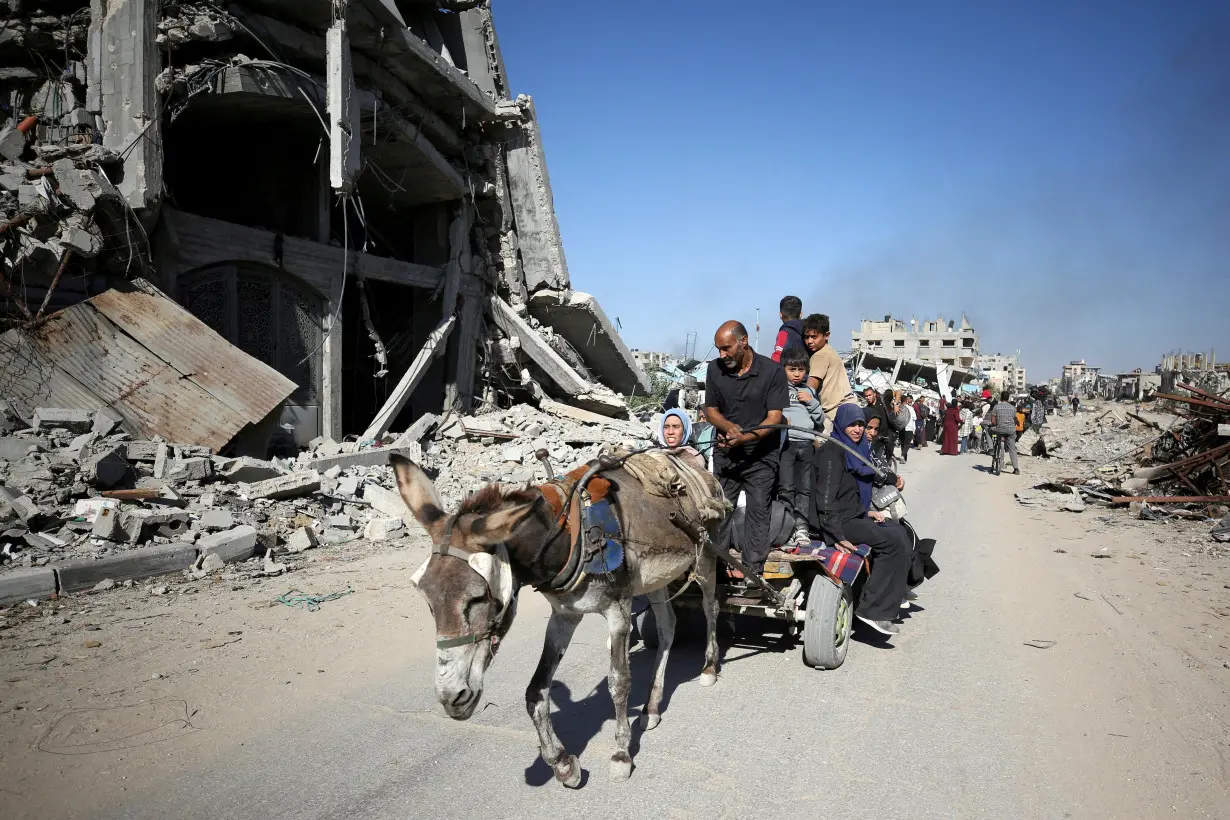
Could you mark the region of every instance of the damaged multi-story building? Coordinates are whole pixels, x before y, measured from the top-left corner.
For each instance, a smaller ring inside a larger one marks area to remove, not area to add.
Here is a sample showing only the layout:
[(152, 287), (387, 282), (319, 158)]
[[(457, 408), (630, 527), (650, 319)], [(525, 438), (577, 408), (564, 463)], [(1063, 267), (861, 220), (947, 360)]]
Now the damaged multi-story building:
[[(251, 0), (226, 4), (118, 0), (0, 0), (0, 302), (7, 346), (0, 356), (0, 396), (27, 418), (35, 406), (110, 405), (135, 429), (142, 423), (130, 406), (159, 381), (134, 374), (107, 388), (74, 371), (74, 306), (134, 280), (175, 302), (222, 338), (286, 378), (289, 394), (264, 421), (302, 444), (318, 436), (376, 438), (425, 414), (548, 398), (607, 416), (625, 416), (624, 396), (649, 389), (647, 377), (593, 296), (573, 289), (557, 222), (534, 101), (512, 96), (487, 0)], [(161, 359), (174, 366), (178, 350), (195, 344), (169, 312), (148, 321), (167, 325)]]

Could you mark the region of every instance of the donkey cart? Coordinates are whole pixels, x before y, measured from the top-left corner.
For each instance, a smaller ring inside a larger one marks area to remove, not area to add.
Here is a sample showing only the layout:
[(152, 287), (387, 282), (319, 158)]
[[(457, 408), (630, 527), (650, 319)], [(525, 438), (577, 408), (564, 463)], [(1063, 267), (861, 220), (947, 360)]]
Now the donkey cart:
[[(816, 669), (836, 669), (844, 662), (849, 646), (853, 617), (854, 587), (865, 571), (865, 553), (845, 554), (814, 541), (812, 547), (793, 554), (774, 549), (769, 554), (764, 573), (751, 582), (761, 588), (761, 597), (748, 597), (746, 589), (733, 573), (743, 574), (742, 563), (732, 556), (718, 554), (727, 565), (726, 579), (718, 578), (717, 593), (720, 610), (729, 614), (764, 618), (782, 622), (784, 635), (791, 640), (802, 638), (802, 657), (805, 664)], [(676, 607), (701, 612), (701, 594), (696, 586), (678, 582), (670, 589)], [(647, 607), (634, 615), (636, 628), (647, 648), (657, 647), (657, 633), (652, 609)], [(703, 625), (703, 618), (686, 619)]]

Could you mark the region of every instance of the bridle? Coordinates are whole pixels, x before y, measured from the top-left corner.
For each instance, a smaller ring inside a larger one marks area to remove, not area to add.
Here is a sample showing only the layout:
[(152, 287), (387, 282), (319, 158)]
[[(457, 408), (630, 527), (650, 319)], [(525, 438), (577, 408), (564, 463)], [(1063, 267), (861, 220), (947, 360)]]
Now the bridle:
[[(470, 569), (483, 577), (491, 597), (502, 604), (502, 608), (492, 620), (489, 628), (480, 632), (469, 633), (450, 638), (437, 638), (436, 643), (437, 649), (454, 648), (489, 641), (492, 656), (496, 653), (502, 635), (507, 632), (504, 624), (515, 603), (517, 591), (514, 583), (511, 599), (505, 604), (498, 591), (492, 587), (491, 578), (480, 571), (471, 560), (481, 554), (458, 549), (450, 544), (456, 517), (450, 517), (446, 523), (442, 537), (439, 541), (433, 541), (431, 554), (428, 560), (437, 555), (451, 557), (465, 562)], [(497, 560), (495, 556), (491, 556), (492, 560)]]

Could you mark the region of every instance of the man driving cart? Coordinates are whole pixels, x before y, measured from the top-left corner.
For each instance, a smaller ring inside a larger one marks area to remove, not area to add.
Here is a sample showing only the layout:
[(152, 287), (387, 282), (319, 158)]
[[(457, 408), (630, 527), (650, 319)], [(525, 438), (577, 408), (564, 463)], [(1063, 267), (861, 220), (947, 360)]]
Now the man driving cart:
[[(741, 491), (745, 494), (745, 528), (741, 546), (743, 562), (755, 573), (762, 574), (770, 546), (770, 516), (772, 496), (778, 470), (781, 433), (775, 429), (753, 429), (761, 426), (781, 424), (784, 410), (790, 401), (785, 373), (780, 365), (750, 348), (746, 328), (738, 321), (728, 321), (717, 330), (714, 342), (720, 356), (708, 364), (704, 415), (717, 432), (714, 472), (728, 501), (736, 505)], [(747, 581), (747, 597), (758, 597), (762, 591)]]

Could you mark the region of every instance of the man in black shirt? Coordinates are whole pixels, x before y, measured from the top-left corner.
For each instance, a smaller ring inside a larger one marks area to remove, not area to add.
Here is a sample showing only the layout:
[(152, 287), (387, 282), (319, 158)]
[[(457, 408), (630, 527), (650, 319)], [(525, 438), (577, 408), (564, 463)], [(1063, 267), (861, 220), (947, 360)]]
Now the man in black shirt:
[(704, 414), (717, 431), (717, 448), (714, 454), (714, 471), (728, 500), (736, 504), (741, 491), (746, 494), (744, 542), (741, 546), (743, 562), (761, 574), (769, 548), (771, 499), (778, 468), (781, 433), (777, 430), (750, 430), (755, 427), (782, 423), (783, 411), (790, 403), (785, 372), (779, 364), (751, 349), (746, 329), (740, 322), (728, 321), (717, 330), (714, 342), (720, 357), (708, 363)]

